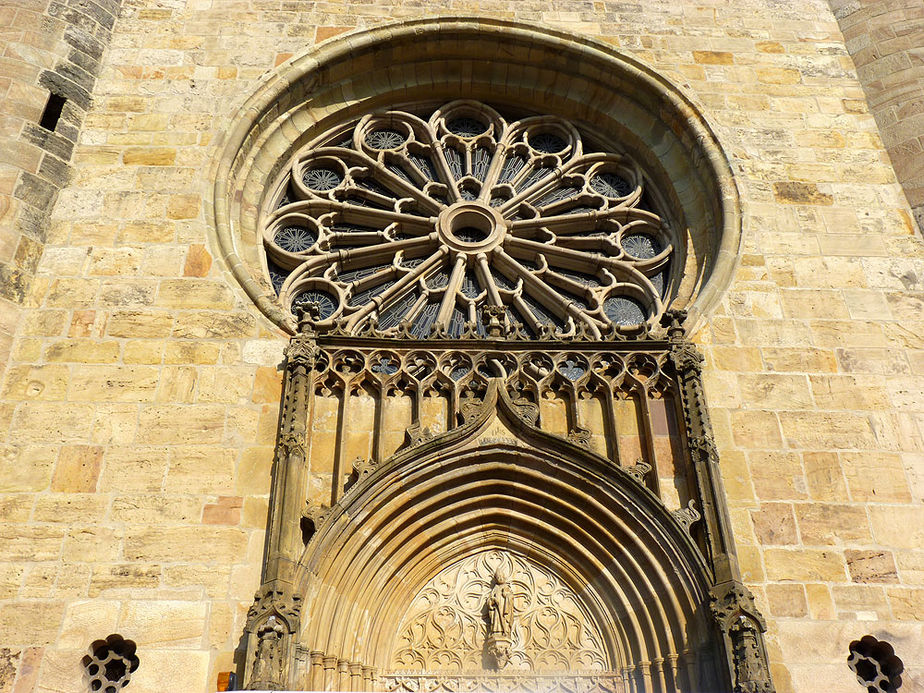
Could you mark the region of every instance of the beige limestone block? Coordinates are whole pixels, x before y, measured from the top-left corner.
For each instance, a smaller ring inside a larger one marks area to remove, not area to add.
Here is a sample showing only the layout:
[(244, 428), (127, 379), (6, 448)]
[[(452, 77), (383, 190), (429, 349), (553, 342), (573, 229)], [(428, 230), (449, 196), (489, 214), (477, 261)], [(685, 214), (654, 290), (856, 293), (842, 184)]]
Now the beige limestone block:
[(178, 564), (164, 567), (164, 584), (169, 587), (182, 588), (191, 588), (202, 592), (211, 599), (221, 599), (227, 596), (230, 585), (231, 565), (217, 565), (211, 566)]
[(192, 403), (195, 398), (198, 370), (192, 366), (164, 366), (160, 371), (156, 401), (162, 403)]
[(892, 552), (881, 550), (848, 550), (844, 552), (852, 582), (861, 583), (894, 583), (899, 581)]
[(132, 693), (162, 693), (166, 690), (195, 692), (211, 690), (207, 686), (212, 682), (208, 681), (210, 655), (208, 651), (179, 651), (172, 649), (163, 649), (147, 648), (145, 652), (145, 666), (141, 666), (132, 677), (131, 686)]
[(60, 307), (68, 309), (92, 307), (99, 289), (99, 281), (95, 279), (61, 278), (53, 281), (46, 297), (45, 302), (46, 307)]
[(38, 522), (67, 524), (83, 522), (89, 517), (103, 517), (109, 499), (94, 493), (61, 493), (59, 494), (44, 494), (36, 499), (35, 507), (33, 513), (33, 519)]
[[(35, 693), (84, 693), (81, 689), (85, 674), (81, 662), (82, 658), (87, 654), (87, 645), (75, 649), (45, 647)], [(13, 693), (20, 693), (15, 689)], [(32, 693), (32, 688), (27, 692)]]
[(126, 445), (134, 442), (137, 427), (138, 413), (136, 404), (101, 404), (96, 406), (96, 414), (93, 424), (91, 439), (92, 443), (107, 445)]
[(735, 444), (743, 448), (758, 449), (779, 449), (783, 443), (780, 434), (780, 426), (776, 413), (761, 411), (732, 411), (731, 416), (731, 423)]
[[(264, 529), (266, 525), (268, 516), (268, 499), (259, 497), (249, 497), (244, 499), (244, 504), (242, 512), (242, 520), (241, 525), (246, 528)], [(314, 501), (315, 497), (309, 500)]]
[(186, 364), (201, 365), (214, 364), (218, 362), (220, 351), (219, 345), (214, 343), (171, 341), (166, 343), (163, 359), (164, 363), (171, 364), (188, 365)]
[(761, 559), (761, 552), (757, 547), (745, 545), (738, 546), (738, 557), (742, 575), (742, 579), (749, 584), (754, 584), (764, 582), (766, 578), (764, 571), (763, 563)]
[(868, 542), (872, 539), (866, 513), (863, 507), (828, 503), (798, 503), (793, 506), (804, 545), (836, 545), (842, 542)]
[(114, 564), (97, 564), (93, 566), (88, 592), (88, 597), (97, 597), (101, 595), (121, 593), (128, 595), (144, 592), (159, 586), (161, 578), (161, 565), (152, 565), (140, 564), (133, 561), (132, 563)]
[(243, 495), (261, 495), (269, 493), (271, 478), (271, 471), (274, 452), (274, 448), (270, 446), (262, 446), (258, 447), (248, 447), (242, 452), (235, 480), (235, 488), (237, 493)]
[(91, 253), (88, 271), (88, 275), (104, 275), (108, 276), (137, 274), (140, 267), (143, 253), (142, 249), (127, 247), (107, 248), (93, 248)]
[(813, 453), (805, 452), (803, 456), (803, 465), (809, 494), (813, 499), (836, 502), (848, 500), (846, 484), (838, 456), (834, 453)]
[(119, 602), (100, 600), (72, 602), (68, 604), (64, 615), (61, 633), (55, 644), (56, 649), (78, 649), (88, 647), (90, 643), (103, 637), (102, 633), (107, 634), (117, 632), (117, 627), (120, 611), (120, 606)]
[(70, 397), (71, 401), (120, 402), (142, 402), (153, 401), (158, 381), (158, 370), (152, 367), (142, 366), (85, 366), (75, 370), (70, 387)]
[[(160, 524), (172, 524), (176, 523), (191, 524), (198, 522), (201, 513), (202, 501), (194, 497), (147, 493), (118, 495), (113, 500), (110, 514), (113, 521), (138, 526)], [(117, 560), (116, 556), (109, 560)]]
[(286, 344), (284, 340), (280, 339), (253, 339), (246, 342), (243, 347), (242, 359), (245, 363), (263, 366), (279, 366), (283, 360), (283, 351)]
[(187, 278), (189, 279), (171, 279), (160, 282), (157, 295), (157, 304), (166, 308), (227, 310), (232, 308), (234, 303), (231, 291), (224, 283), (202, 279)]
[(173, 315), (170, 311), (145, 310), (116, 310), (111, 313), (107, 322), (107, 332), (108, 336), (138, 339), (161, 338), (169, 336), (173, 325)]
[(243, 312), (229, 312), (225, 310), (213, 310), (211, 311), (184, 311), (176, 314), (172, 336), (179, 339), (236, 339), (251, 336), (255, 333), (255, 319), (253, 315)]
[(840, 552), (832, 550), (786, 549), (766, 549), (764, 553), (764, 561), (768, 578), (775, 581), (786, 582), (845, 581), (846, 567), (843, 556)]
[(810, 382), (814, 398), (819, 408), (830, 409), (873, 410), (889, 407), (888, 393), (883, 384), (882, 379), (864, 375), (851, 376), (847, 375), (811, 375)]
[(230, 602), (213, 601), (210, 605), (208, 624), (208, 638), (209, 646), (216, 649), (224, 647), (229, 649), (234, 647), (239, 636), (233, 633), (235, 617), (235, 605)]
[(19, 564), (7, 563), (0, 563), (0, 599), (11, 599), (17, 596), (23, 581), (25, 570), (23, 566)]
[(218, 405), (157, 405), (143, 408), (139, 416), (139, 442), (149, 444), (173, 443), (198, 444), (216, 443), (220, 442), (224, 428), (225, 408)]
[(119, 359), (120, 349), (119, 342), (111, 340), (101, 341), (95, 341), (87, 339), (65, 339), (54, 342), (44, 350), (44, 358), (49, 361), (56, 362), (101, 363), (114, 363)]
[(30, 366), (15, 366), (9, 369), (2, 392), (3, 398), (13, 400), (66, 400), (70, 372), (68, 367), (63, 365), (56, 365)]
[(19, 493), (15, 494), (6, 494), (0, 495), (0, 521), (9, 523), (26, 522), (30, 519), (34, 498), (33, 494), (25, 493)]
[(904, 506), (870, 506), (869, 514), (875, 540), (881, 545), (909, 549), (915, 549), (924, 546), (924, 508)]
[(22, 600), (17, 602), (0, 605), (0, 633), (7, 634), (7, 643), (28, 646), (51, 644), (57, 639), (64, 612), (64, 603), (59, 601), (40, 601)]
[(860, 373), (882, 375), (889, 375), (909, 373), (910, 369), (903, 353), (894, 349), (878, 348), (858, 348), (836, 349), (836, 355), (840, 370), (847, 373)]
[(48, 403), (43, 402), (24, 402), (17, 409), (13, 421), (19, 435), (34, 441), (53, 441), (58, 443), (68, 441), (84, 441), (89, 433), (92, 422), (93, 406), (85, 404)]
[(911, 496), (901, 456), (895, 453), (871, 452), (862, 453), (841, 453), (841, 459), (851, 497), (856, 501), (875, 502), (910, 502)]
[(748, 374), (738, 376), (738, 381), (741, 393), (742, 403), (745, 408), (754, 407), (779, 410), (812, 408), (813, 404), (806, 376), (796, 375)]
[(34, 336), (57, 337), (61, 336), (67, 326), (68, 312), (64, 310), (40, 310), (31, 313), (24, 317), (22, 328), (22, 334), (29, 336)]
[(102, 460), (103, 448), (99, 446), (89, 446), (80, 445), (62, 447), (51, 483), (51, 490), (61, 492), (88, 493), (96, 490)]
[(878, 621), (890, 619), (890, 611), (884, 588), (879, 586), (865, 585), (833, 585), (832, 594), (839, 619), (854, 619), (858, 621)]
[(805, 586), (809, 607), (810, 617), (815, 620), (830, 620), (835, 618), (835, 611), (833, 599), (828, 586), (821, 584), (806, 584)]
[(37, 491), (47, 488), (50, 482), (58, 453), (58, 448), (50, 446), (33, 446), (25, 447), (0, 445), (0, 493), (10, 493), (28, 491)]
[(104, 452), (103, 467), (98, 486), (101, 492), (112, 491), (129, 492), (133, 491), (156, 492), (161, 491), (168, 464), (168, 453), (166, 448), (130, 447), (110, 447)]
[(761, 545), (790, 545), (799, 543), (795, 519), (791, 505), (784, 503), (763, 503), (758, 510), (751, 510), (750, 514), (757, 540)]
[[(167, 202), (166, 214), (167, 218), (176, 220), (196, 218), (199, 214), (200, 196), (195, 194), (171, 195)], [(198, 250), (191, 266), (187, 257), (187, 268), (192, 268), (195, 272), (184, 271), (184, 276), (194, 276), (198, 277), (205, 276), (212, 260), (201, 244)]]
[(193, 649), (201, 646), (207, 627), (207, 604), (201, 601), (133, 600), (123, 604), (119, 620), (119, 627), (125, 632), (134, 634), (133, 638), (140, 648), (156, 646), (166, 646), (172, 649)]
[(808, 608), (804, 589), (802, 585), (786, 584), (766, 584), (765, 589), (770, 615), (776, 617), (804, 617), (808, 615)]
[(924, 589), (916, 588), (904, 588), (892, 587), (887, 590), (888, 597), (892, 612), (893, 617), (899, 620), (924, 621)]
[(793, 453), (771, 452), (749, 452), (748, 458), (752, 481), (757, 497), (762, 500), (788, 500), (805, 498), (807, 494), (804, 474), (799, 456)]
[(905, 584), (924, 586), (924, 550), (901, 551), (896, 556), (899, 574), (901, 578), (901, 582)]
[(750, 372), (762, 370), (761, 351), (754, 347), (731, 347), (717, 346), (709, 350), (715, 369), (739, 372)]
[(183, 446), (174, 448), (165, 482), (165, 490), (169, 493), (200, 493), (233, 495), (235, 462), (236, 454), (234, 450), (218, 449), (208, 446)]
[(279, 403), (282, 392), (282, 374), (274, 367), (261, 366), (257, 368), (253, 383), (252, 401), (256, 403)]
[(790, 446), (812, 450), (824, 450), (850, 448), (868, 449), (875, 446), (876, 440), (871, 427), (869, 418), (858, 414), (835, 412), (781, 412), (779, 416), (784, 435)]
[(212, 527), (185, 527), (164, 526), (160, 527), (132, 527), (126, 530), (124, 549), (126, 561), (152, 561), (204, 563), (214, 562), (223, 563), (235, 563), (241, 560), (247, 543), (246, 534), (239, 529)]
[(162, 362), (164, 354), (165, 345), (163, 341), (155, 340), (133, 340), (125, 343), (123, 355), (123, 361), (127, 364), (158, 364)]
[(196, 398), (200, 402), (244, 403), (249, 399), (253, 383), (253, 373), (251, 368), (245, 367), (208, 367), (200, 369)]

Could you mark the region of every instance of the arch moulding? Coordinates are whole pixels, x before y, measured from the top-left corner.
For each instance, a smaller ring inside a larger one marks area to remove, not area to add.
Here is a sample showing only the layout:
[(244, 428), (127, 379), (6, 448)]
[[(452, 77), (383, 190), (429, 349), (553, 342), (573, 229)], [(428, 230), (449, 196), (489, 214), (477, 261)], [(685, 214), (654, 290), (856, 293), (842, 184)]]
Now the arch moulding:
[(259, 240), (261, 210), (267, 190), (294, 153), (336, 123), (405, 104), (471, 99), (537, 113), (553, 113), (569, 119), (604, 140), (615, 142), (646, 170), (670, 208), (673, 224), (686, 232), (686, 243), (680, 255), (684, 279), (672, 296), (671, 307), (688, 311), (690, 328), (711, 311), (730, 282), (742, 237), (739, 196), (728, 161), (704, 114), (675, 85), (637, 60), (614, 51), (609, 46), (577, 35), (484, 18), (444, 17), (403, 22), (338, 37), (279, 67), (237, 112), (214, 167), (211, 201), (214, 238), (228, 269), (261, 311), (286, 332), (294, 333), (295, 321), (288, 309), (280, 305), (270, 283)]

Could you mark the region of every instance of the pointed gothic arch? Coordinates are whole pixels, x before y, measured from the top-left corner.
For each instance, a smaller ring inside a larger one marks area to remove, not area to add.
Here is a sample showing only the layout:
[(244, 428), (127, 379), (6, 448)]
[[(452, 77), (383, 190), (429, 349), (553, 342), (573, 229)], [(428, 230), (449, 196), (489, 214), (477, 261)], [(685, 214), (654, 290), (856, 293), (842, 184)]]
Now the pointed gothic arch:
[[(331, 512), (301, 558), (296, 591), (304, 596), (303, 608), (312, 615), (299, 637), (301, 647), (323, 656), (376, 668), (377, 676), (388, 676), (398, 623), (414, 596), (443, 568), (463, 558), (490, 549), (512, 552), (551, 567), (572, 593), (579, 594), (591, 620), (603, 632), (607, 669), (622, 680), (637, 677), (656, 681), (660, 689), (692, 690), (717, 687), (718, 670), (711, 626), (702, 609), (713, 581), (707, 564), (683, 527), (642, 484), (601, 456), (546, 432), (519, 417), (507, 393), (493, 381), (477, 418), (453, 430), (397, 454), (358, 481), (343, 502)], [(306, 689), (330, 684), (303, 671)]]

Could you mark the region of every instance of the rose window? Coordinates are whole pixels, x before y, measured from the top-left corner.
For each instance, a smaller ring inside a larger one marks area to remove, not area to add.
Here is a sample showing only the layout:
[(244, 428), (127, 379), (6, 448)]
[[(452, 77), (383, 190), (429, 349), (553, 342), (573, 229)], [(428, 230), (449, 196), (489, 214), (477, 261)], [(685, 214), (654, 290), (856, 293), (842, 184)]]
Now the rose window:
[(658, 318), (671, 291), (675, 235), (657, 213), (654, 199), (638, 166), (624, 155), (596, 147), (570, 122), (554, 116), (532, 116), (509, 122), (488, 105), (458, 100), (423, 115), (400, 110), (371, 115), (329, 132), (296, 155), (274, 187), (265, 215), (263, 240), (270, 280), (281, 302), (291, 310), (309, 303), (317, 325), (341, 324), (351, 332), (373, 320), (378, 330), (406, 333), (421, 338), (436, 334), (459, 337), (468, 328), (484, 334), (484, 307), (492, 306), (526, 336), (589, 334), (596, 337), (618, 330), (633, 330)]

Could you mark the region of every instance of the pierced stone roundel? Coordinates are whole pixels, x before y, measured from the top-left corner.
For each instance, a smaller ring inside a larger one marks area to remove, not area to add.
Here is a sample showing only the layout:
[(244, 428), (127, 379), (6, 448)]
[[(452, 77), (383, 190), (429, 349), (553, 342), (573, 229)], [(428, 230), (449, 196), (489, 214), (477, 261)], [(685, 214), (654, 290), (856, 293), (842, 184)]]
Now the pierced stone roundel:
[(299, 304), (312, 304), (318, 325), (340, 324), (351, 332), (373, 322), (377, 329), (422, 338), (433, 335), (460, 336), (468, 329), (485, 335), (484, 307), (499, 306), (508, 324), (528, 337), (584, 334), (599, 337), (615, 329), (633, 328), (657, 320), (673, 285), (674, 234), (650, 205), (641, 169), (624, 155), (597, 145), (570, 122), (555, 116), (533, 116), (509, 121), (485, 103), (458, 100), (436, 109), (410, 109), (370, 115), (327, 132), (295, 155), (271, 191), (263, 213), (263, 241), (270, 281), (283, 304), (294, 311)]

